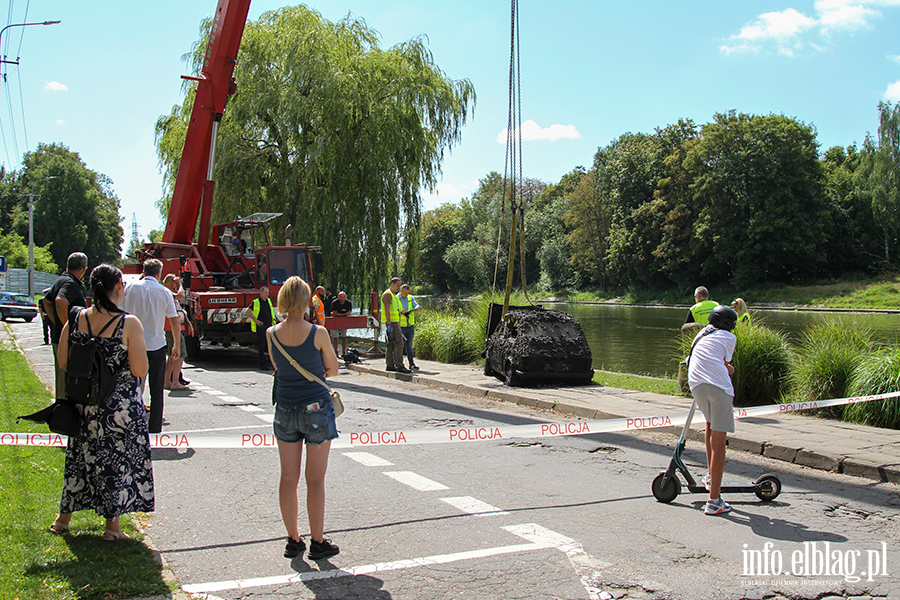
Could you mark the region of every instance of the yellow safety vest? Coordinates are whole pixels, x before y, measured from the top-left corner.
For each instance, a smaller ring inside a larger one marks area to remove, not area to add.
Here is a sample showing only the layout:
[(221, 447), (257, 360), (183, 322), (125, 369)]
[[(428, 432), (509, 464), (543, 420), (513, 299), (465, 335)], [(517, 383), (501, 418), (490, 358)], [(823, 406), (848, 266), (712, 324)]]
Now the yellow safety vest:
[[(415, 312), (413, 309), (414, 303), (414, 299), (412, 295), (408, 295), (405, 299), (407, 303), (407, 310), (409, 310), (409, 315), (400, 314), (400, 319), (401, 327), (415, 326)], [(398, 296), (402, 306), (403, 296)]]
[[(255, 298), (251, 304), (250, 310), (254, 318), (258, 319), (261, 308), (261, 303), (259, 298)], [(270, 310), (272, 321), (271, 325), (277, 324), (277, 321), (275, 317), (275, 309), (271, 300), (266, 299), (270, 306)], [(256, 322), (251, 320), (251, 331), (256, 332), (257, 330)]]
[(692, 314), (695, 322), (705, 325), (709, 324), (709, 315), (714, 308), (719, 305), (716, 301), (706, 300), (696, 304), (691, 307), (690, 311)]
[[(398, 296), (395, 294), (389, 288), (382, 294), (382, 298), (386, 294), (390, 294), (392, 298), (390, 308), (389, 318), (384, 324), (400, 322), (400, 304)], [(384, 307), (384, 303), (382, 300), (382, 304)]]
[(744, 312), (746, 313), (741, 314), (738, 318), (737, 324), (740, 324), (744, 322), (749, 323), (751, 322), (751, 318), (749, 312)]

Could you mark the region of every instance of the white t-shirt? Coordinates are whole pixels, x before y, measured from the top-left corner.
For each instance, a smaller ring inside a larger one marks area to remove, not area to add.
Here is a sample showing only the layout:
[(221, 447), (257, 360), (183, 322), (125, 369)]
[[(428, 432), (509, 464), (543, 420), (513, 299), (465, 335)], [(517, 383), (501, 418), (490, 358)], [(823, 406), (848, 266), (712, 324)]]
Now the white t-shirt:
[(174, 318), (178, 317), (170, 290), (161, 284), (156, 278), (147, 276), (136, 282), (128, 284), (125, 289), (125, 294), (121, 308), (127, 312), (136, 316), (142, 323), (147, 350), (152, 351), (166, 347), (166, 342), (164, 330), (166, 319), (170, 317)]
[(691, 389), (701, 384), (710, 384), (720, 388), (730, 395), (734, 397), (734, 388), (729, 374), (725, 365), (726, 361), (731, 361), (736, 344), (736, 338), (733, 333), (722, 329), (717, 329), (701, 338), (706, 328), (694, 338), (695, 344), (689, 359), (688, 382)]

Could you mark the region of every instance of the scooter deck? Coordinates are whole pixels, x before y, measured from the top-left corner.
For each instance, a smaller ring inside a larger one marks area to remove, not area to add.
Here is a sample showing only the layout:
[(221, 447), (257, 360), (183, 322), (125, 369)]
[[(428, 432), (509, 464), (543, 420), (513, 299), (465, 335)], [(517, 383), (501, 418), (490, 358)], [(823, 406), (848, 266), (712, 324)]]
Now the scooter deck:
[[(720, 487), (720, 493), (755, 493), (759, 488), (758, 484), (751, 483), (744, 485), (736, 483), (730, 483), (724, 484)], [(686, 485), (688, 491), (692, 493), (709, 493), (706, 487), (702, 485)]]

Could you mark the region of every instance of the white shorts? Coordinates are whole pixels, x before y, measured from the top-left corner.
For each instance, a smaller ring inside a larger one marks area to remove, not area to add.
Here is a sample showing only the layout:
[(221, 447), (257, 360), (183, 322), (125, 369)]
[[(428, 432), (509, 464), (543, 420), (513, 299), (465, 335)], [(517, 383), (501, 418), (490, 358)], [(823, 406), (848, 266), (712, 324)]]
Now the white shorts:
[(733, 397), (721, 388), (710, 384), (699, 384), (691, 390), (698, 407), (704, 415), (712, 431), (733, 433), (735, 429), (733, 406)]

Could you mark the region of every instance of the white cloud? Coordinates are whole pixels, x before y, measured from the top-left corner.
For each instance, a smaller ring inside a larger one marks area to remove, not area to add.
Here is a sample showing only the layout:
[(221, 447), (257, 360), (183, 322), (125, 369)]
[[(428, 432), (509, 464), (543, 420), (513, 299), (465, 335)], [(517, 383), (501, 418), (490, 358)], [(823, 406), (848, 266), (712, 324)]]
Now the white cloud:
[(55, 81), (50, 82), (48, 81), (45, 85), (44, 89), (50, 91), (68, 91), (68, 87), (59, 82)]
[(439, 183), (432, 192), (422, 189), (421, 192), (424, 210), (431, 210), (443, 204), (457, 204), (462, 198), (470, 195), (472, 191), (476, 190), (480, 184), (477, 179), (467, 184), (459, 184)]
[(900, 55), (888, 55), (888, 60), (900, 64)]
[[(579, 133), (574, 125), (565, 125), (555, 124), (543, 129), (534, 121), (530, 119), (521, 124), (514, 132), (515, 137), (521, 136), (521, 140), (544, 140), (555, 141), (559, 139), (577, 139), (581, 137)], [(506, 144), (509, 130), (504, 128), (497, 136), (497, 142), (501, 144)]]
[(883, 96), (883, 99), (889, 102), (900, 102), (900, 80), (899, 80), (889, 85), (888, 86)]
[(63, 119), (59, 119), (55, 121), (55, 123), (56, 125), (61, 126), (65, 125), (65, 121)]
[(876, 7), (900, 7), (900, 0), (816, 0), (814, 6), (816, 17), (808, 16), (791, 7), (782, 11), (761, 14), (756, 21), (744, 26), (738, 34), (733, 35), (720, 47), (720, 51), (726, 54), (733, 54), (747, 52), (758, 52), (769, 45), (775, 45), (780, 54), (793, 57), (799, 52), (808, 49), (819, 51), (823, 48), (807, 39), (809, 33), (825, 35), (838, 30), (851, 31), (871, 27), (871, 21), (883, 15)]

